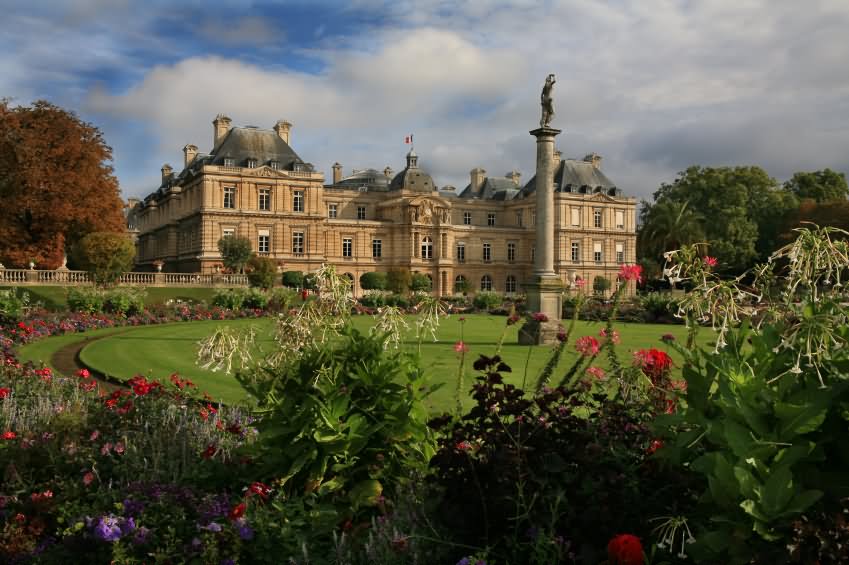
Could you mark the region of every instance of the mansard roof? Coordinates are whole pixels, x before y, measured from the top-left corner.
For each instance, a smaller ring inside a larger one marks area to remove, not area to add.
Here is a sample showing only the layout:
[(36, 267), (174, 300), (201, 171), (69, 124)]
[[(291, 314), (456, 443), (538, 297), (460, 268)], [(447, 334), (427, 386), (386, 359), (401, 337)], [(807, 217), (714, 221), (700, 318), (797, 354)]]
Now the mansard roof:
[(210, 156), (211, 160), (206, 164), (223, 165), (225, 159), (233, 159), (236, 166), (243, 166), (248, 159), (255, 159), (260, 166), (273, 161), (279, 162), (279, 168), (285, 170), (291, 170), (295, 163), (304, 163), (289, 145), (273, 131), (252, 127), (234, 127), (228, 131), (217, 147), (213, 148)]
[(460, 198), (475, 198), (504, 201), (513, 199), (520, 192), (520, 188), (510, 178), (494, 177), (487, 177), (484, 180), (477, 194), (471, 190), (471, 184), (467, 185), (458, 196)]
[[(591, 161), (572, 159), (563, 159), (555, 171), (554, 177), (555, 191), (559, 192), (588, 194), (593, 193), (603, 193), (612, 196), (622, 196), (622, 191), (596, 166)], [(536, 176), (534, 175), (521, 191), (521, 197), (526, 197), (535, 191), (536, 185)]]
[(356, 170), (350, 175), (343, 178), (337, 183), (327, 186), (331, 188), (359, 190), (365, 187), (369, 191), (385, 192), (389, 190), (390, 178), (386, 176), (383, 172), (369, 167), (368, 169)]

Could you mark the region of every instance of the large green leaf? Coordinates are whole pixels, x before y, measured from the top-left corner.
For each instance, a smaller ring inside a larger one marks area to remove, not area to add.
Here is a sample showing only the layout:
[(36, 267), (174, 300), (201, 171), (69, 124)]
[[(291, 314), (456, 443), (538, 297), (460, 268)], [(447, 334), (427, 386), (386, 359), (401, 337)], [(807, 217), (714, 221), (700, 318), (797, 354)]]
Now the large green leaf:
[(781, 423), (780, 434), (780, 439), (784, 441), (790, 440), (795, 436), (812, 432), (818, 429), (826, 418), (830, 401), (829, 397), (822, 395), (811, 395), (808, 402), (795, 404), (787, 403), (777, 403), (774, 408), (775, 412)]
[(793, 475), (789, 467), (782, 465), (772, 470), (767, 480), (761, 489), (760, 494), (760, 505), (764, 513), (770, 521), (776, 518), (784, 509), (793, 498), (796, 491), (796, 487), (793, 480)]
[(754, 439), (750, 430), (742, 425), (732, 420), (727, 420), (722, 424), (724, 437), (728, 445), (736, 456), (740, 458), (745, 458), (751, 454)]
[(376, 504), (383, 491), (383, 485), (377, 480), (370, 479), (361, 481), (352, 487), (349, 494), (349, 498), (353, 506), (357, 508), (364, 506), (372, 506)]

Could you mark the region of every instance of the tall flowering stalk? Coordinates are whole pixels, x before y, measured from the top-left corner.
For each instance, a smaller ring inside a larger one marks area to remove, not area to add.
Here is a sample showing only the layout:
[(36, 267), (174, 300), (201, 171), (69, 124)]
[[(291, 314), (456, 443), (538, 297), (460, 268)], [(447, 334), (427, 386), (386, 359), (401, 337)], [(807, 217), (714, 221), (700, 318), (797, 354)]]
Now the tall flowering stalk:
[[(552, 374), (559, 362), (563, 350), (566, 346), (577, 322), (586, 299), (586, 295), (582, 292), (577, 296), (572, 317), (568, 326), (558, 334), (558, 343), (555, 347), (548, 361), (538, 377), (535, 389), (538, 394), (548, 385)], [(529, 362), (530, 354), (530, 349), (529, 352), (527, 361)], [(583, 288), (583, 283), (578, 288)], [(527, 362), (525, 372), (527, 373)]]
[(457, 380), (457, 384), (455, 392), (456, 414), (458, 418), (462, 413), (462, 399), (464, 391), (465, 361), (465, 355), (470, 350), (463, 340), (464, 338), (464, 329), (465, 317), (459, 317), (460, 329), (460, 340), (454, 344), (454, 350), (460, 357), (460, 361), (458, 369)]
[(408, 330), (409, 326), (404, 318), (404, 312), (398, 306), (385, 306), (378, 309), (375, 319), (375, 324), (370, 331), (371, 334), (380, 333), (384, 336), (384, 349), (391, 347), (398, 350), (403, 333)]
[(421, 354), (421, 345), (425, 334), (429, 333), (434, 343), (438, 341), (436, 333), (438, 329), (441, 317), (446, 316), (446, 311), (445, 304), (435, 296), (427, 295), (420, 300), (416, 306), (418, 313), (418, 318), (416, 322), (417, 331), (418, 353)]

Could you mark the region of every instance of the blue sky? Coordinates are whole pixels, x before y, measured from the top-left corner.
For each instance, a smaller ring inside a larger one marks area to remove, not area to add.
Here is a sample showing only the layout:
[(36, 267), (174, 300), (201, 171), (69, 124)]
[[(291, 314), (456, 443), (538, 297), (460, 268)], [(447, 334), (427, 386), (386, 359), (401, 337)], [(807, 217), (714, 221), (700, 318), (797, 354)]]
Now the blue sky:
[(831, 168), (849, 173), (849, 3), (845, 0), (703, 0), (643, 0), (636, 2), (493, 0), (468, 1), (356, 0), (349, 2), (134, 2), (129, 0), (25, 3), (0, 0), (0, 95), (25, 104), (41, 97), (72, 110), (101, 128), (114, 151), (114, 165), (125, 196), (142, 196), (157, 187), (161, 164), (182, 165), (181, 147), (189, 142), (208, 152), (212, 142), (212, 118), (223, 111), (237, 124), (270, 127), (281, 117), (293, 122), (292, 143), (296, 151), (329, 177), (331, 164), (339, 160), (346, 173), (355, 168), (403, 167), (404, 136), (414, 132), (421, 163), (431, 171), (437, 184), (466, 185), (469, 170), (480, 165), (495, 177), (517, 168), (527, 180), (533, 173), (534, 141), (528, 134), (539, 118), (538, 94), (546, 73), (556, 73), (554, 125), (565, 130), (557, 140), (565, 156), (579, 157), (594, 151), (604, 156), (603, 169), (628, 194), (644, 198), (688, 165), (760, 165), (780, 181), (797, 171)]

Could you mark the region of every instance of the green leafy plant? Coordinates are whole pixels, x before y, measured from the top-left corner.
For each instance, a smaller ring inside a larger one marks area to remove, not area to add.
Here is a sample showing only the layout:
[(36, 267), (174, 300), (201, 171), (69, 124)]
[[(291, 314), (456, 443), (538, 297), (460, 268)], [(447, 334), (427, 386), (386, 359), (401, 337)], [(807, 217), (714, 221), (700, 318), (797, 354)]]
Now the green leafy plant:
[(251, 242), (248, 238), (236, 236), (225, 236), (220, 239), (217, 244), (224, 266), (234, 272), (242, 272), (245, 266), (253, 254), (252, 246)]
[(95, 287), (83, 286), (78, 287), (72, 287), (68, 289), (67, 303), (70, 310), (74, 312), (98, 313), (103, 311), (106, 300), (106, 295), (104, 291)]
[(276, 263), (271, 259), (267, 257), (253, 256), (247, 262), (248, 279), (249, 283), (252, 287), (256, 287), (264, 289), (268, 289), (273, 286), (277, 275), (277, 270)]
[(124, 272), (131, 271), (136, 252), (135, 246), (126, 234), (103, 232), (94, 232), (86, 235), (74, 246), (73, 255), (78, 265), (84, 270), (88, 271), (97, 284), (114, 283)]
[(387, 286), (387, 274), (384, 272), (368, 272), (360, 275), (360, 285), (363, 290), (385, 290)]
[(473, 301), (474, 308), (484, 311), (488, 311), (502, 305), (503, 297), (499, 294), (494, 292), (482, 291), (475, 294)]
[(285, 287), (298, 289), (304, 287), (304, 274), (299, 271), (285, 271), (282, 275), (282, 283)]

